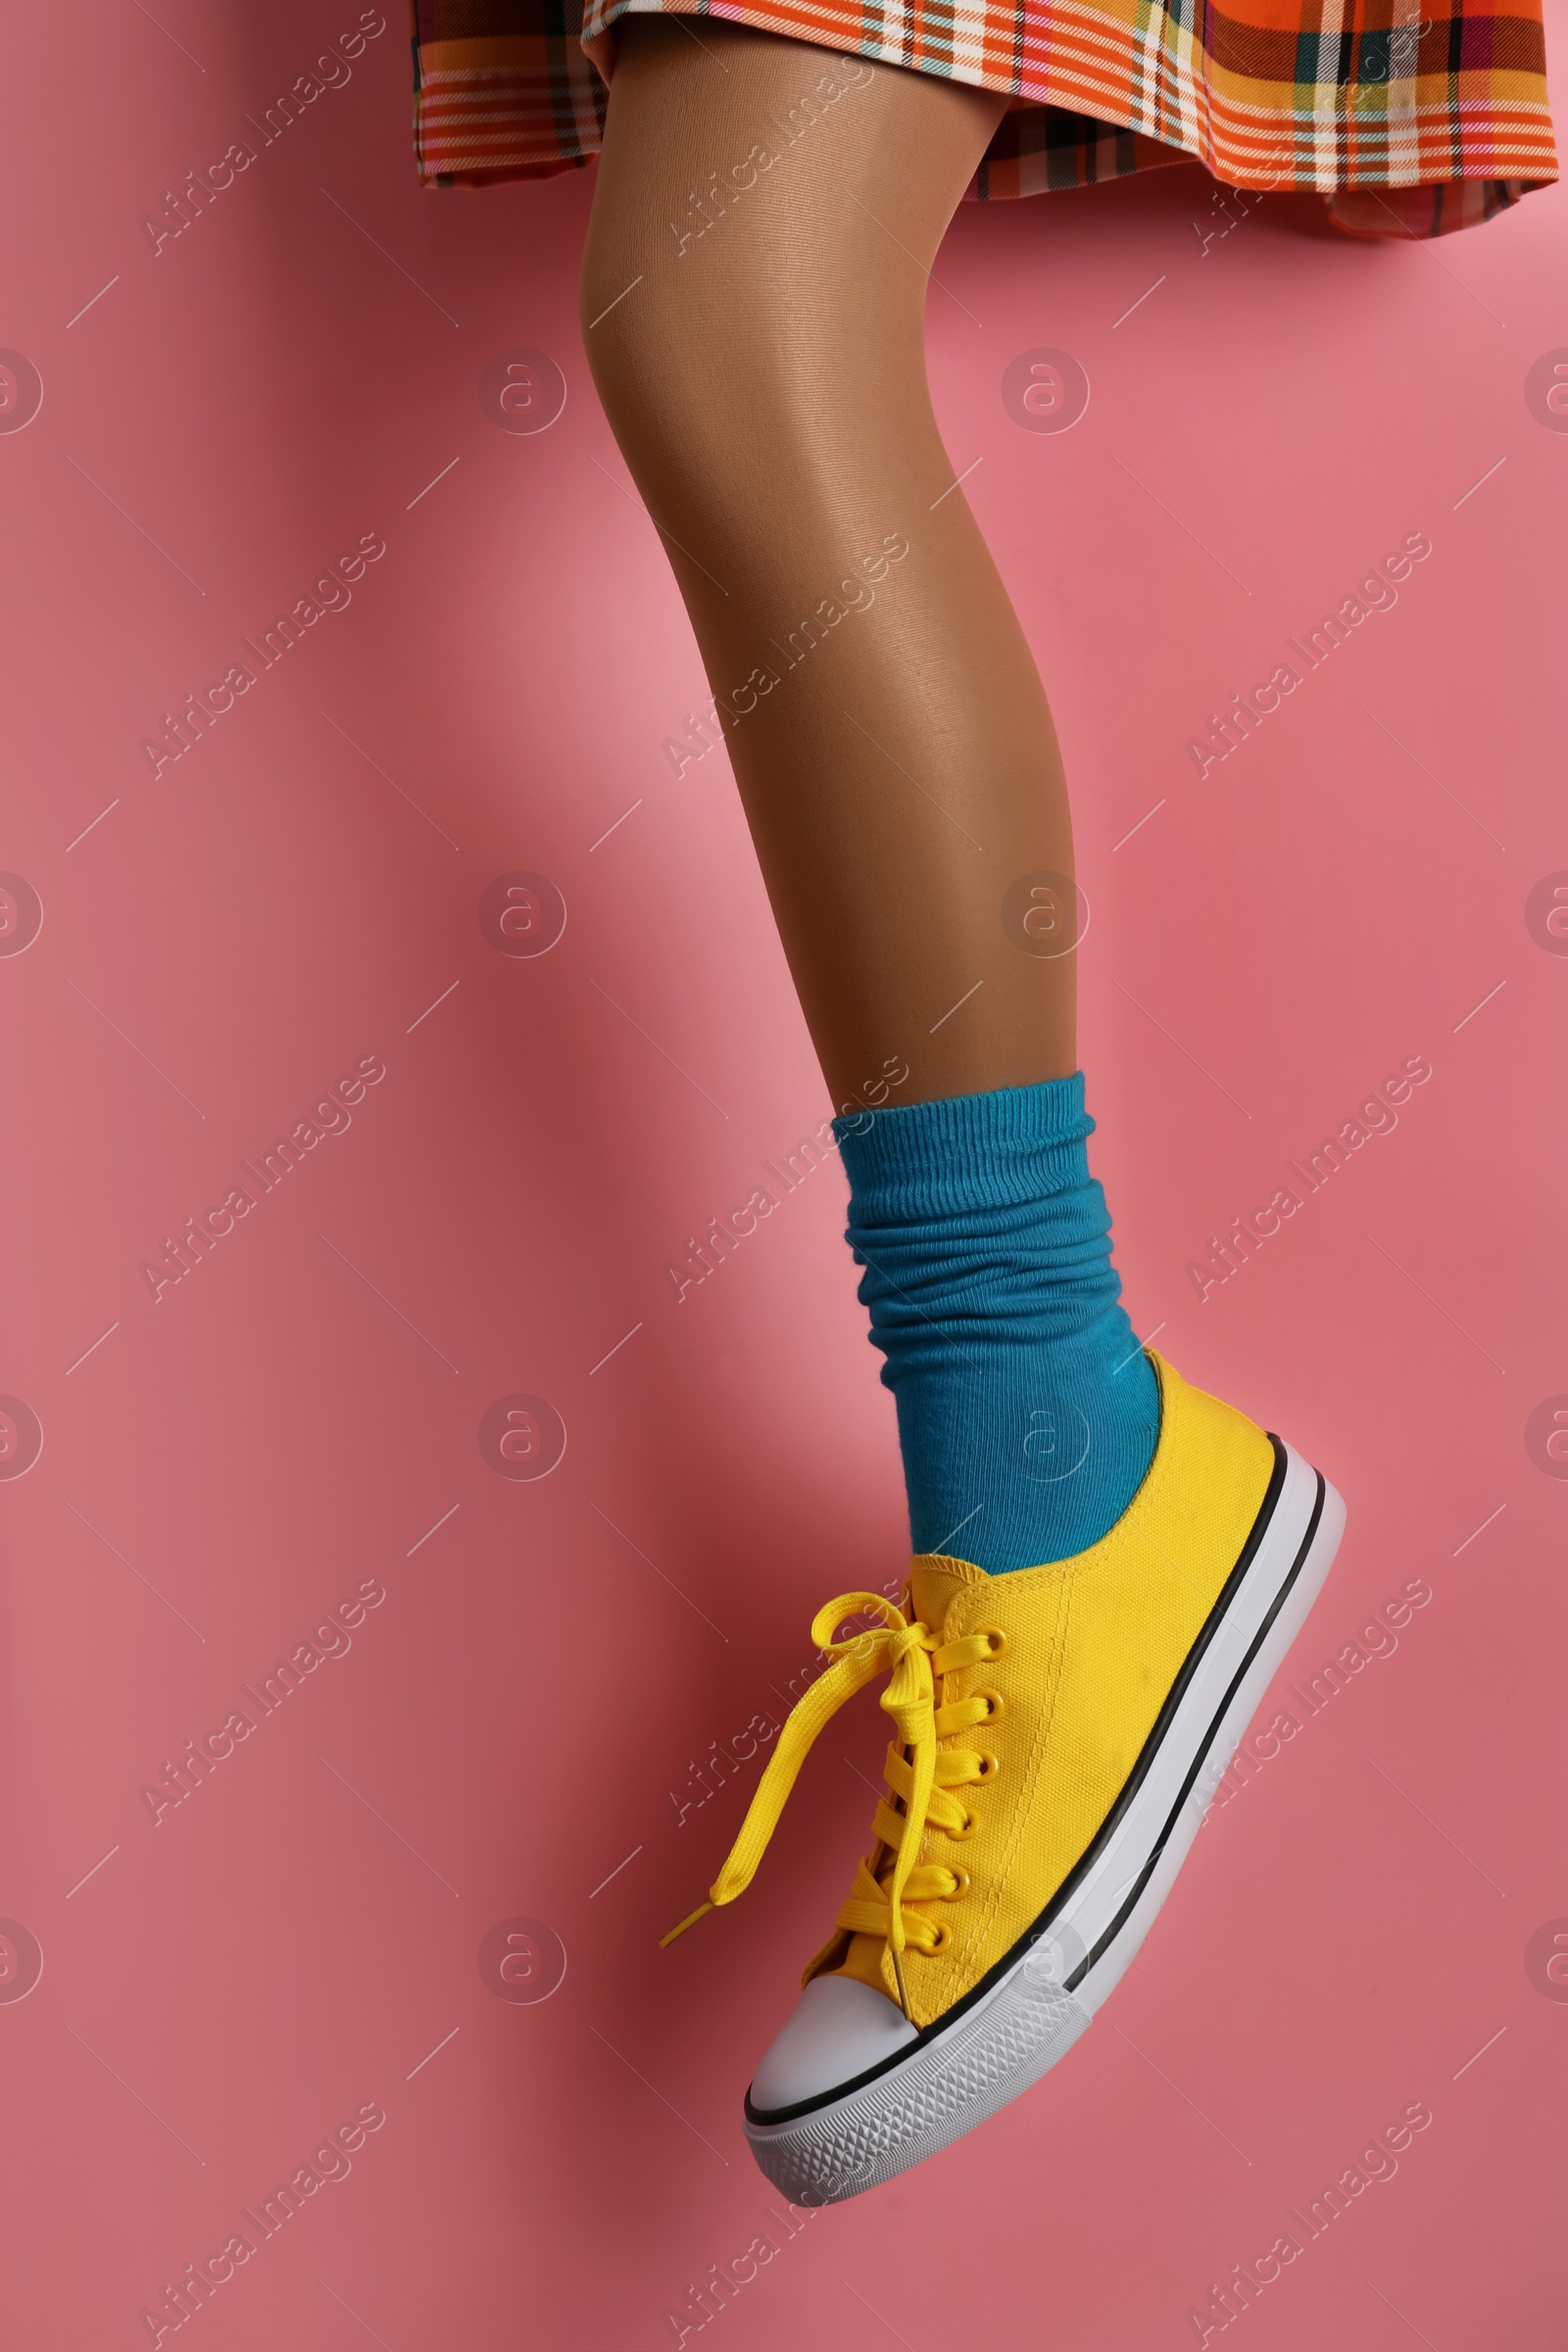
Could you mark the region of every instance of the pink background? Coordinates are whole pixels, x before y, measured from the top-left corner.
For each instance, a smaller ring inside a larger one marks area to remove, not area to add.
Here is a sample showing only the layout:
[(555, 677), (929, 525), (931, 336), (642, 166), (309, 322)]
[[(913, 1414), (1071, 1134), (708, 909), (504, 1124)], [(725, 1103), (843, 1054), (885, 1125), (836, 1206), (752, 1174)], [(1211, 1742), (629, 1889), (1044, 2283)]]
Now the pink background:
[[(837, 1162), (813, 1172), (723, 1270), (678, 1304), (663, 1267), (828, 1113), (720, 751), (676, 781), (661, 746), (706, 694), (689, 627), (584, 373), (573, 287), (592, 176), (440, 197), (414, 182), (402, 18), (188, 229), (155, 255), (143, 227), (358, 12), (92, 4), (12, 26), (2, 341), (40, 371), (42, 410), (0, 443), (8, 734), (1, 863), (40, 896), (42, 931), (0, 965), (9, 1064), (1, 1389), (38, 1416), (42, 1455), (0, 1493), (5, 1534), (4, 1915), (37, 1940), (0, 1944), (6, 2340), (101, 2352), (149, 2340), (140, 2315), (363, 2106), (386, 2121), (201, 2313), (208, 2349), (655, 2351), (691, 2287), (769, 2231), (779, 2250), (707, 2328), (732, 2350), (1192, 2343), (1187, 2313), (1413, 2101), (1434, 2124), (1237, 2325), (1255, 2348), (1559, 2345), (1567, 2009), (1537, 1932), (1568, 1927), (1562, 1822), (1563, 1465), (1526, 1449), (1528, 1416), (1568, 1387), (1560, 1310), (1562, 953), (1525, 902), (1568, 858), (1562, 796), (1565, 435), (1524, 385), (1567, 336), (1564, 199), (1550, 191), (1463, 238), (1403, 250), (1325, 233), (1313, 200), (1268, 200), (1225, 233), (1197, 169), (960, 217), (931, 295), (932, 374), (949, 443), (1038, 649), (1070, 762), (1087, 897), (1082, 1050), (1132, 1314), (1185, 1371), (1294, 1439), (1347, 1494), (1349, 1536), (1289, 1675), (1303, 1680), (1415, 1577), (1431, 1603), (1210, 1822), (1122, 1994), (1048, 2082), (914, 2177), (786, 2229), (741, 2139), (741, 2093), (864, 1842), (882, 1724), (871, 1702), (821, 1744), (750, 1898), (662, 1955), (735, 1832), (756, 1761), (678, 1821), (675, 1792), (804, 1667), (822, 1598), (899, 1576), (905, 1538), (893, 1418), (855, 1298)], [(1434, 553), (1242, 750), (1199, 781), (1186, 740), (1412, 531)], [(1200, 1303), (1186, 1265), (1412, 1054), (1434, 1076), (1247, 1270)], [(138, 1268), (365, 1056), (385, 1065), (351, 1116), (156, 1304)], [(154, 778), (137, 745), (368, 533), (387, 552), (196, 747)], [(153, 1818), (141, 1790), (364, 1582), (386, 1597), (183, 1803)], [(1040, 345), (1070, 352), (1093, 390), (1071, 433), (1021, 431), (998, 390), (1008, 363)], [(569, 1441), (548, 1479), (501, 1477), (478, 1446), (481, 1415), (517, 1393), (547, 1399)], [(549, 877), (569, 918), (548, 955), (505, 955), (476, 912), (488, 884), (518, 869)], [(555, 358), (568, 398), (547, 433), (499, 430), (478, 377), (517, 346)], [(545, 1925), (512, 1968), (550, 1998), (513, 2001), (480, 1945), (521, 1918)]]

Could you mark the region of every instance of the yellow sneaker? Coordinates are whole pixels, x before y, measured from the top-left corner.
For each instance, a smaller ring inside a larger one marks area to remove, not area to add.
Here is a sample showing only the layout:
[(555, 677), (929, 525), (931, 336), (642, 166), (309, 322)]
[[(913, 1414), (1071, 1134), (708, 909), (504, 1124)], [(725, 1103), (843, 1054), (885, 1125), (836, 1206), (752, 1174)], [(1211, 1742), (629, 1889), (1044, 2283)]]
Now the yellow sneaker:
[[(798, 2205), (833, 2203), (890, 2179), (961, 2135), (1023, 2090), (1065, 2053), (1120, 1978), (1163, 1901), (1237, 1743), (1319, 1592), (1346, 1519), (1340, 1495), (1287, 1445), (1194, 1387), (1151, 1351), (1161, 1389), (1161, 1427), (1152, 1463), (1129, 1508), (1101, 1543), (1062, 1562), (1000, 1576), (948, 1556), (916, 1556), (902, 1611), (874, 1593), (841, 1594), (816, 1615), (811, 1636), (834, 1660), (790, 1714), (737, 1841), (701, 1911), (732, 1900), (750, 1883), (808, 1746), (839, 1706), (877, 1675), (891, 1675), (881, 1701), (896, 1723), (872, 1845), (827, 1944), (806, 1969), (802, 1998), (760, 2064), (746, 2102), (746, 2133), (762, 2172)], [(838, 1640), (848, 1620), (871, 1625)]]

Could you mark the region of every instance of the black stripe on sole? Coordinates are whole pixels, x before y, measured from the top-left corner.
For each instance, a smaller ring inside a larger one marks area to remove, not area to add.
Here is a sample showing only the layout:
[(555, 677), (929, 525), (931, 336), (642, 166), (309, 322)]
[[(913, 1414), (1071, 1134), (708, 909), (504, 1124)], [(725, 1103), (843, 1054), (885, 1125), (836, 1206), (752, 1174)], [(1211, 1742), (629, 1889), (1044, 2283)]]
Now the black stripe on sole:
[(1233, 1700), (1308, 1556), (1321, 1520), (1326, 1494), (1326, 1483), (1320, 1471), (1316, 1473), (1316, 1495), (1308, 1526), (1292, 1567), (1274, 1598), (1227, 1690), (1178, 1794), (1158, 1839), (1120, 1911), (1086, 1959), (1064, 1980), (1063, 1990), (1073, 1990), (1110, 1946), (1133, 1911), (1162, 1853)]

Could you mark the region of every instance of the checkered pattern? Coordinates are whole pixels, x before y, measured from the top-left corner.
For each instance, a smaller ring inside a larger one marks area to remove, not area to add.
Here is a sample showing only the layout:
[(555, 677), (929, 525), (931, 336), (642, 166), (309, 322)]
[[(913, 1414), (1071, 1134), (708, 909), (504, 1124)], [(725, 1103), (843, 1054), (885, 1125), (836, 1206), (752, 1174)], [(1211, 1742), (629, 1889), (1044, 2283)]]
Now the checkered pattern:
[(601, 143), (614, 19), (630, 10), (720, 17), (832, 49), (1013, 94), (968, 195), (993, 200), (1074, 186), (1194, 157), (1230, 188), (1314, 188), (1339, 225), (1354, 233), (1433, 236), (1480, 221), (1558, 175), (1545, 88), (1541, 0), (1420, 16), (1420, 0), (804, 0), (709, 5), (706, 0), (415, 0), (416, 154), (424, 184), (474, 184), (546, 175), (584, 164)]

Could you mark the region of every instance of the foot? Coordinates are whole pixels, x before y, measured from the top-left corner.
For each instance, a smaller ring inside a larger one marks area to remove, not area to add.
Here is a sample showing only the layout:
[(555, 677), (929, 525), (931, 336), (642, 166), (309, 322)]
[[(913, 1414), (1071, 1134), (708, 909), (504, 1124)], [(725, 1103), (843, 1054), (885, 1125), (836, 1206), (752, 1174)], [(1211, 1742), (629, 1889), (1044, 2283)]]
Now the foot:
[[(814, 1634), (836, 1660), (796, 1708), (712, 1899), (722, 1904), (748, 1884), (807, 1746), (851, 1690), (893, 1668), (883, 1702), (897, 1723), (874, 1838), (829, 1942), (808, 1967), (802, 1999), (760, 2064), (746, 2103), (746, 2133), (763, 2173), (797, 2204), (829, 2204), (892, 2178), (972, 2129), (1047, 2072), (1084, 2031), (1136, 1953), (1191, 1844), (1211, 1792), (1323, 1583), (1345, 1524), (1341, 1497), (1288, 1446), (1154, 1359), (1161, 1390), (1160, 1438), (1148, 1475), (1121, 1520), (1093, 1547), (1056, 1564), (997, 1576), (953, 1557), (915, 1557), (904, 1614), (872, 1595), (847, 1595), (819, 1614)], [(846, 1616), (874, 1617), (873, 1631), (834, 1642)]]

